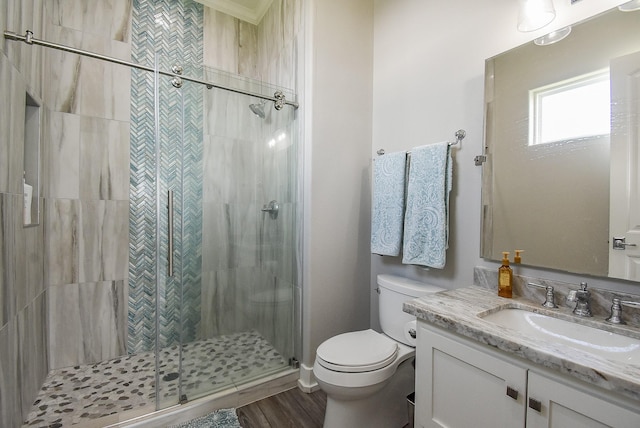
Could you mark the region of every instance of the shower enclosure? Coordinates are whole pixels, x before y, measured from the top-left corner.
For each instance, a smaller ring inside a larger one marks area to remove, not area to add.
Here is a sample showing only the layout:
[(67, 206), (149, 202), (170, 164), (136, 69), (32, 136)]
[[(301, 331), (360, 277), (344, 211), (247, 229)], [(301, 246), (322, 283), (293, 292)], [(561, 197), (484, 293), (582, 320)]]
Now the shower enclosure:
[[(130, 291), (129, 304), (129, 348), (147, 351), (149, 337), (155, 336), (157, 408), (163, 408), (244, 383), (285, 369), (296, 363), (295, 291), (297, 282), (298, 148), (294, 107), (281, 102), (294, 99), (294, 93), (244, 78), (201, 67), (176, 65), (173, 78), (147, 73), (134, 77), (154, 84), (154, 144), (151, 148), (147, 138), (132, 138)], [(148, 238), (144, 227), (138, 227), (135, 220), (146, 217), (146, 223), (153, 223), (155, 242), (141, 253), (133, 251)], [(136, 329), (149, 311), (156, 313), (147, 330), (153, 334), (137, 334)], [(142, 135), (137, 129), (149, 129), (149, 115), (133, 120), (132, 135)], [(155, 302), (149, 302), (141, 312), (137, 297), (155, 288)], [(256, 94), (276, 94), (276, 102), (239, 93), (235, 90)], [(134, 159), (133, 152), (152, 155)], [(212, 83), (228, 89), (222, 89), (193, 80)]]
[[(294, 92), (201, 66), (175, 65), (170, 72), (159, 69), (157, 58), (153, 68), (79, 51), (83, 55), (132, 67), (132, 104), (130, 146), (129, 239), (126, 348), (118, 357), (57, 368), (49, 373), (27, 421), (27, 425), (65, 426), (106, 417), (104, 424), (147, 414), (220, 391), (237, 392), (247, 383), (297, 367), (296, 353), (299, 348), (299, 281), (300, 157)], [(73, 52), (72, 48), (33, 39), (28, 31), (26, 37), (5, 33), (5, 37)], [(114, 293), (113, 312), (122, 312), (122, 298)], [(92, 314), (91, 321), (102, 322), (104, 313)], [(99, 228), (108, 231), (107, 214)]]
[[(205, 5), (196, 0), (24, 1), (0, 1), (5, 42), (0, 46), (0, 93), (7, 107), (0, 110), (0, 170), (0, 269), (5, 268), (0, 294), (0, 426), (67, 426), (88, 422), (103, 426), (217, 392), (204, 401), (229, 394), (258, 397), (262, 389), (295, 384), (299, 336), (299, 308), (300, 146), (298, 135), (295, 91), (272, 87), (299, 88), (304, 60), (303, 1), (273, 0), (256, 20), (227, 13), (216, 4)], [(33, 189), (31, 217), (25, 216), (23, 191)], [(282, 110), (273, 107), (283, 99), (274, 95), (279, 90), (286, 97)]]

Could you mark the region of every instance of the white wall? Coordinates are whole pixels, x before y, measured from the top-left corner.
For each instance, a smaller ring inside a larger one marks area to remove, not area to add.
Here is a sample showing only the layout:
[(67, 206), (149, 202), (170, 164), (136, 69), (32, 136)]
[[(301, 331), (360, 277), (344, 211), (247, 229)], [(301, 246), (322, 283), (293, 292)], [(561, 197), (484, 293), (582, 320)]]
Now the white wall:
[(303, 303), (303, 365), (312, 367), (317, 346), (327, 338), (340, 333), (369, 327), (369, 305), (370, 263), (369, 250), (370, 228), (370, 155), (372, 124), (372, 56), (373, 4), (371, 0), (316, 0), (306, 2), (306, 63), (304, 101), (307, 179), (306, 194), (310, 196), (305, 205), (305, 267)]
[[(451, 139), (458, 128), (466, 129), (467, 136), (459, 148), (454, 150), (454, 179), (451, 201), (450, 247), (447, 253), (447, 267), (442, 270), (425, 270), (400, 264), (396, 258), (371, 256), (371, 288), (375, 288), (376, 274), (381, 273), (396, 273), (452, 289), (472, 284), (474, 266), (499, 266), (479, 258), (480, 238), (481, 168), (474, 165), (473, 157), (482, 153), (483, 133), (483, 110), (484, 60), (554, 30), (601, 12), (624, 2), (617, 0), (583, 0), (572, 6), (569, 0), (555, 0), (557, 17), (547, 28), (530, 33), (520, 33), (516, 30), (517, 0), (374, 0), (373, 139), (370, 156), (374, 158), (376, 149), (383, 148), (388, 152), (406, 150), (419, 145)], [(583, 278), (579, 276), (521, 267), (519, 273), (578, 283)], [(622, 289), (640, 294), (640, 287), (627, 282), (592, 278), (588, 282), (595, 287)], [(377, 328), (377, 295), (371, 292), (371, 326)]]

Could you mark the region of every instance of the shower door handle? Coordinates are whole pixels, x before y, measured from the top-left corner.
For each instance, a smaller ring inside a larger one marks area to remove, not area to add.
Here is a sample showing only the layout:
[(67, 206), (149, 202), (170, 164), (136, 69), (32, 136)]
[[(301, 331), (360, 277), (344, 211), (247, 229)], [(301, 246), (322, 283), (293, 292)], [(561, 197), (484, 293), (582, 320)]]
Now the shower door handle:
[(167, 231), (168, 237), (168, 252), (167, 259), (168, 265), (168, 271), (167, 273), (169, 277), (172, 277), (174, 273), (174, 262), (173, 258), (174, 248), (174, 240), (173, 233), (174, 235), (173, 218), (173, 191), (169, 189), (167, 194), (168, 220), (168, 227)]

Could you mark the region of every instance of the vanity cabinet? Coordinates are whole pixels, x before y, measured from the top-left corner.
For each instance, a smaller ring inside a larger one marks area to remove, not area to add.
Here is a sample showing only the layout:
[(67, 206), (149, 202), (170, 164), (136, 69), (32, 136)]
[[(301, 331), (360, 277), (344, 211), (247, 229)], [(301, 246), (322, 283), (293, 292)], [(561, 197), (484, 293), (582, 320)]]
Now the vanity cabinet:
[(562, 376), (487, 346), (423, 322), (419, 320), (416, 366), (415, 427), (475, 428), (514, 427), (529, 428), (552, 427), (572, 428), (599, 427), (640, 427), (640, 406), (622, 398), (618, 400), (603, 390)]

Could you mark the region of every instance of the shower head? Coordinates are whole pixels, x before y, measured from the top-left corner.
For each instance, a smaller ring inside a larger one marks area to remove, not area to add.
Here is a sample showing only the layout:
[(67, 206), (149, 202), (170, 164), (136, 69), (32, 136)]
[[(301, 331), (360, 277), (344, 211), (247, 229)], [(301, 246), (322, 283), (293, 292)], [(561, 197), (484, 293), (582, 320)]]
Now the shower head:
[(265, 104), (264, 100), (259, 103), (255, 104), (250, 104), (249, 107), (250, 109), (254, 114), (262, 119), (266, 117), (264, 109)]

